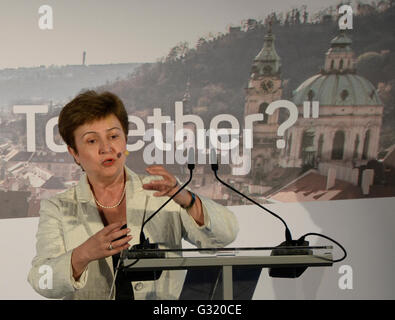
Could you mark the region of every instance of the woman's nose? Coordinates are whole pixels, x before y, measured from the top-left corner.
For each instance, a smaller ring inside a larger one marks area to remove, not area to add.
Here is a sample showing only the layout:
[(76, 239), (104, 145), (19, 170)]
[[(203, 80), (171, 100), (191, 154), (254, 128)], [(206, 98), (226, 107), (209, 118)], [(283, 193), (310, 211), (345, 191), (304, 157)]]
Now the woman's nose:
[(112, 146), (110, 142), (106, 141), (105, 141), (101, 143), (99, 151), (100, 154), (108, 153), (112, 152)]

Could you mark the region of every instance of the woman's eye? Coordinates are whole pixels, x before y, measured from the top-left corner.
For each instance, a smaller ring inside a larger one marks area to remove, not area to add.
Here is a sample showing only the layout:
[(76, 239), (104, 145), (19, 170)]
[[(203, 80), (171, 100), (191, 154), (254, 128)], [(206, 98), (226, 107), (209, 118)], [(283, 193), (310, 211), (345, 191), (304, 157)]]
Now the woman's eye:
[(87, 144), (91, 144), (95, 143), (95, 140), (94, 139), (91, 139), (87, 141), (89, 143)]
[(119, 135), (113, 135), (112, 134), (111, 139), (115, 139), (119, 137)]

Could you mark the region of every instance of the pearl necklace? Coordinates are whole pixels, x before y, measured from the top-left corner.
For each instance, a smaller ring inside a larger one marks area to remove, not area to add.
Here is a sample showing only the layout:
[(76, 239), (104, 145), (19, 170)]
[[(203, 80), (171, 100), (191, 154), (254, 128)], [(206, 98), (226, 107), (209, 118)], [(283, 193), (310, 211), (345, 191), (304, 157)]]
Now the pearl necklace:
[(95, 201), (97, 205), (99, 205), (101, 208), (110, 209), (118, 207), (121, 203), (125, 195), (126, 191), (126, 182), (124, 185), (124, 188), (120, 199), (115, 205), (111, 206), (106, 206), (101, 204), (96, 198), (94, 194), (93, 195)]

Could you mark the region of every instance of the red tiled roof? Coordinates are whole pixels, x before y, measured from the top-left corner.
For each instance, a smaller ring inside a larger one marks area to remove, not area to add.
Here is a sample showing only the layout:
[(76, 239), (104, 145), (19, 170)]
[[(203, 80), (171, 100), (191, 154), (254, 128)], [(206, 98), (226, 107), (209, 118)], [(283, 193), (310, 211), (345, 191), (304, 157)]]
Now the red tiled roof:
[(326, 191), (327, 177), (319, 174), (318, 172), (311, 171), (296, 180), (287, 186), (273, 194), (269, 197), (275, 200), (283, 202), (301, 202), (321, 200), (323, 201), (332, 200), (349, 199), (364, 198), (367, 197), (363, 195), (360, 187), (345, 181), (340, 180), (336, 180), (334, 186)]

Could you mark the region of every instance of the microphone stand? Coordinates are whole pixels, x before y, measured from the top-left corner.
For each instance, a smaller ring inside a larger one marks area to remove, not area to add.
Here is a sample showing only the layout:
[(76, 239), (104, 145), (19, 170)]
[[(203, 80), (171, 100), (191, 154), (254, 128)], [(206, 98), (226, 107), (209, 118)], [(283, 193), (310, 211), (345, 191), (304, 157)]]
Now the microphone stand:
[[(214, 148), (211, 151), (211, 167), (214, 172), (216, 178), (219, 182), (238, 194), (271, 214), (280, 220), (284, 224), (285, 228), (285, 241), (280, 244), (276, 249), (272, 250), (271, 254), (272, 256), (289, 255), (311, 255), (313, 251), (306, 249), (297, 249), (283, 248), (286, 247), (307, 247), (309, 244), (309, 242), (304, 240), (304, 237), (298, 240), (292, 240), (291, 233), (285, 221), (279, 216), (270, 210), (266, 208), (260, 204), (256, 201), (250, 198), (237, 190), (225, 182), (220, 179), (217, 174), (218, 166), (217, 157)], [(269, 275), (272, 277), (291, 278), (295, 278), (300, 276), (308, 267), (296, 267), (292, 268), (269, 268)]]
[(140, 234), (140, 243), (133, 246), (128, 250), (127, 254), (127, 258), (133, 259), (148, 258), (164, 258), (164, 252), (151, 252), (146, 249), (158, 249), (158, 243), (150, 243), (148, 238), (145, 237), (143, 230), (144, 226), (164, 207), (174, 198), (191, 182), (192, 178), (192, 174), (195, 167), (194, 160), (192, 162), (190, 158), (194, 158), (193, 150), (192, 148), (188, 156), (188, 167), (190, 175), (188, 181), (181, 186), (177, 192), (173, 195), (164, 203), (146, 220), (142, 224)]
[[(285, 235), (286, 241), (290, 243), (293, 241), (292, 238), (291, 233), (285, 221), (279, 216), (270, 210), (264, 207), (260, 204), (254, 200), (245, 195), (234, 188), (219, 178), (217, 174), (218, 168), (219, 167), (217, 162), (216, 155), (215, 155), (211, 158), (215, 157), (215, 161), (212, 161), (211, 166), (212, 169), (216, 178), (219, 182), (238, 194), (271, 214), (277, 218), (284, 224), (285, 228)], [(215, 154), (214, 150), (210, 151)]]

